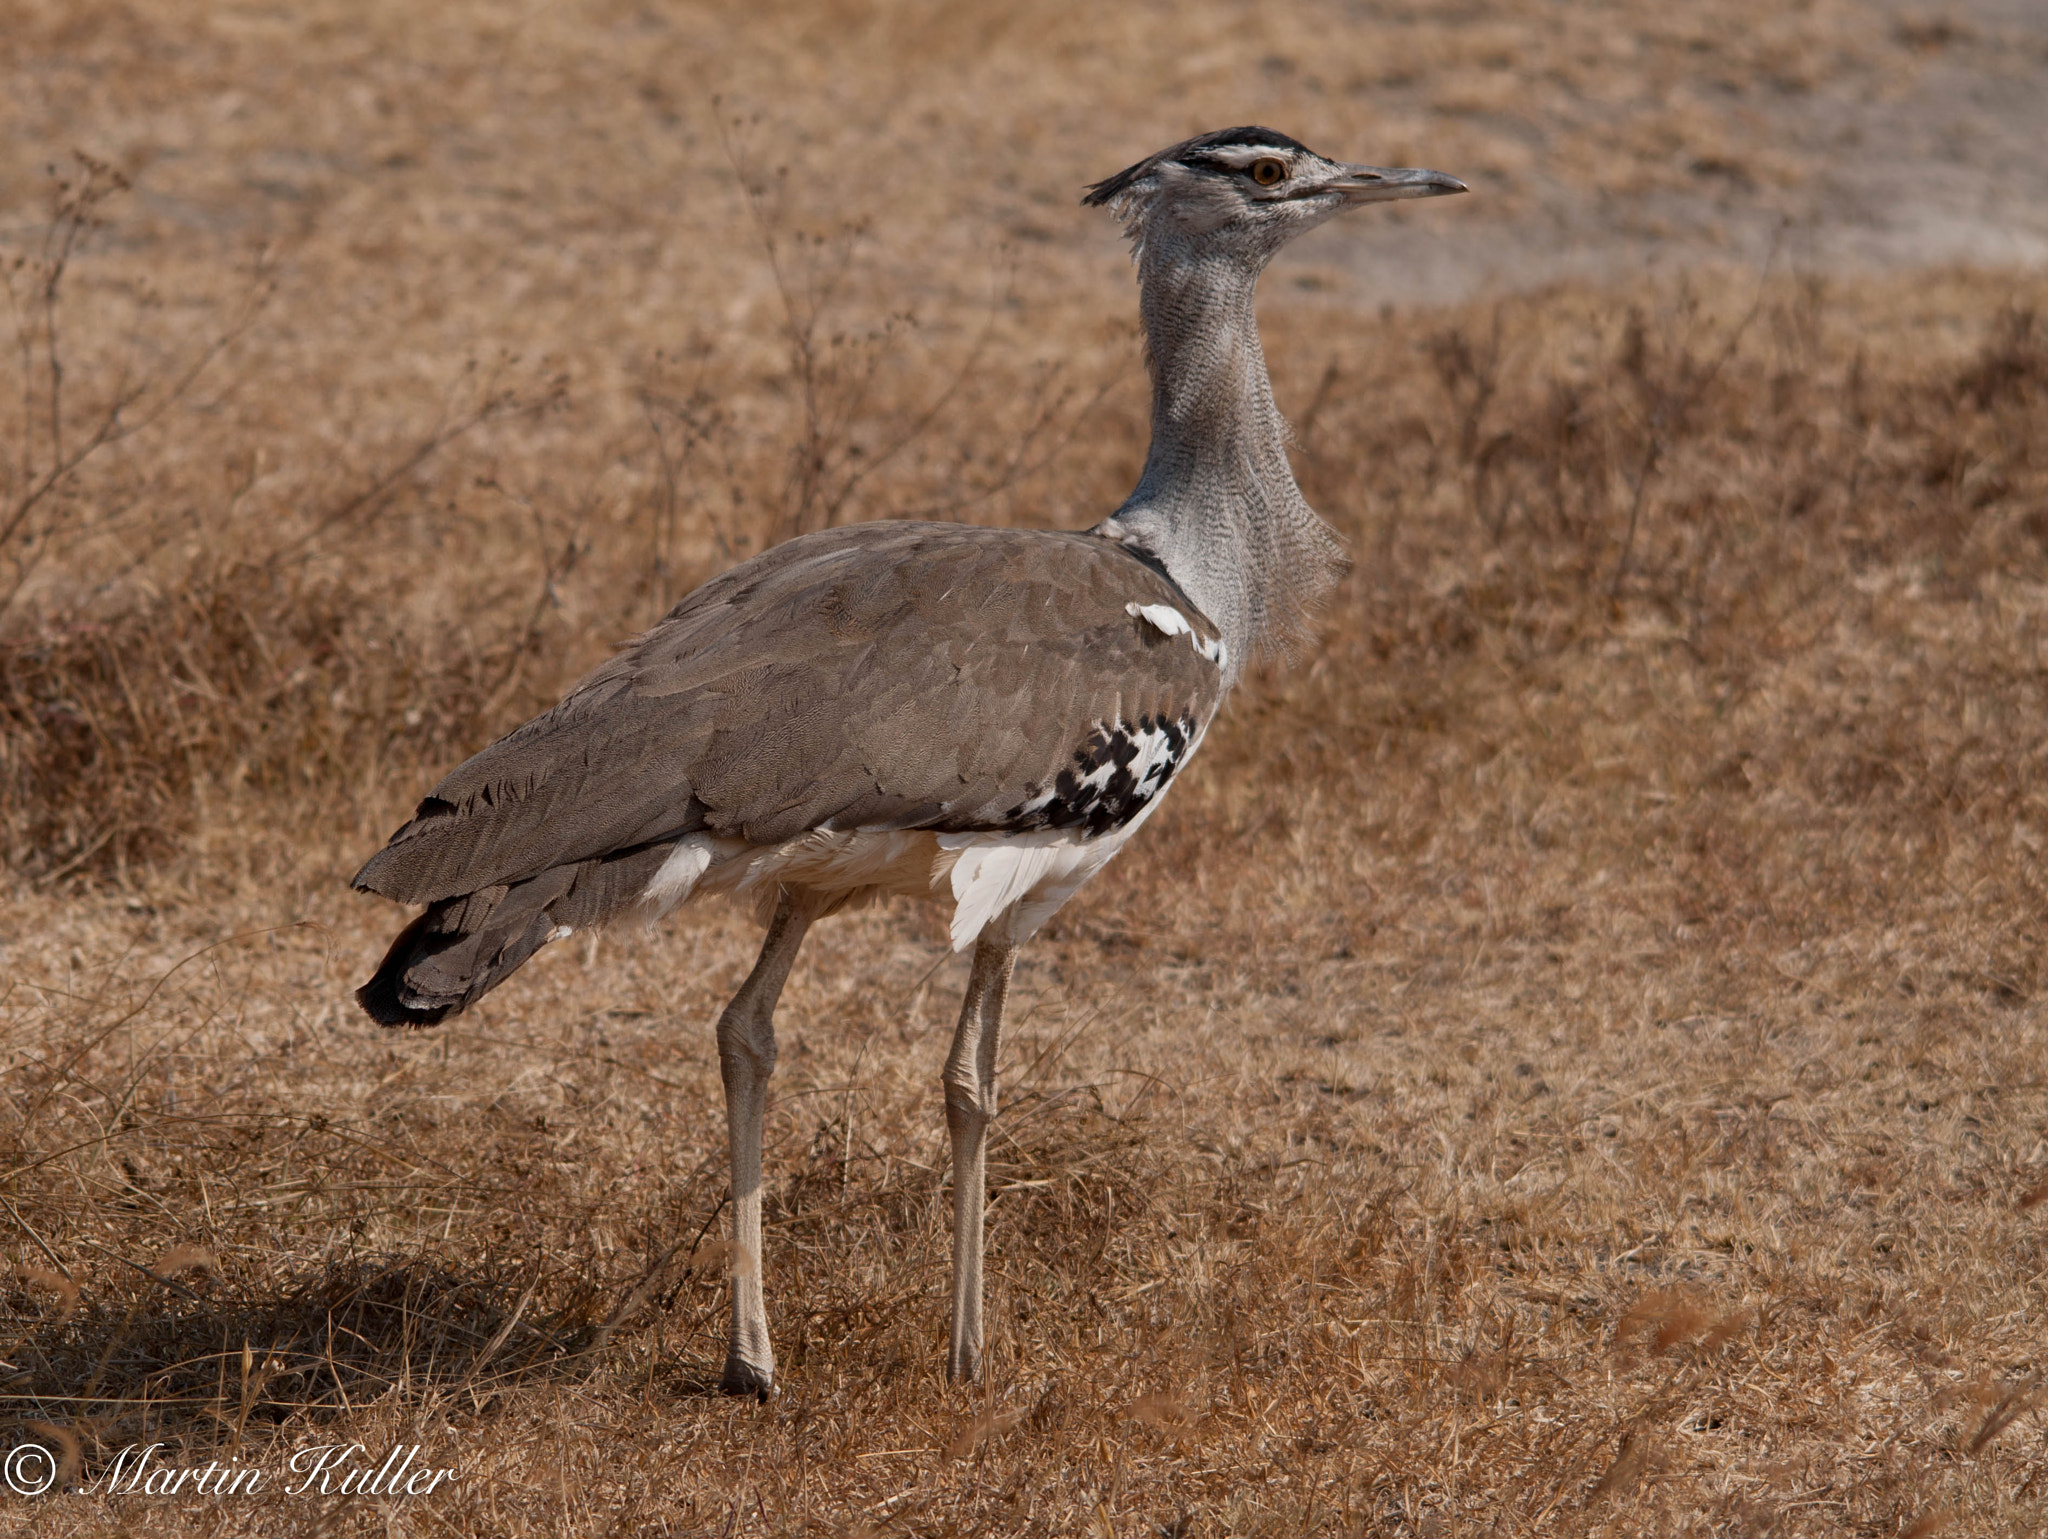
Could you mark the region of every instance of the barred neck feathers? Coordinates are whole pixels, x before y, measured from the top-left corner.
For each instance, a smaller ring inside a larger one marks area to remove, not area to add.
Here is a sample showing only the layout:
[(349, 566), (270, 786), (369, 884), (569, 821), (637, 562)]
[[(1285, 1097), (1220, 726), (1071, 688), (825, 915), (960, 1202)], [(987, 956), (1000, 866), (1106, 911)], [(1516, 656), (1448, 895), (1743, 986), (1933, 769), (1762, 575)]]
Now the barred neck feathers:
[(1285, 649), (1306, 636), (1310, 614), (1343, 569), (1340, 542), (1306, 502), (1294, 479), (1287, 455), (1288, 429), (1274, 402), (1254, 313), (1254, 294), (1259, 268), (1238, 252), (1194, 251), (1154, 230), (1139, 250), (1142, 313), (1154, 383), (1152, 441), (1139, 485), (1103, 530), (1151, 552), (1226, 636), (1233, 676), (1258, 648)]
[(1274, 403), (1254, 316), (1257, 276), (1285, 243), (1346, 209), (1368, 203), (1462, 192), (1464, 184), (1439, 172), (1338, 163), (1271, 129), (1247, 126), (1204, 134), (1170, 147), (1093, 186), (1084, 202), (1113, 209), (1134, 245), (1154, 388), (1153, 439), (1140, 485), (1098, 532), (1150, 553), (1225, 635), (1233, 677), (1257, 648), (1288, 646), (1305, 635), (1310, 614), (1343, 568), (1338, 540), (1301, 497), (1286, 456), (1287, 428)]

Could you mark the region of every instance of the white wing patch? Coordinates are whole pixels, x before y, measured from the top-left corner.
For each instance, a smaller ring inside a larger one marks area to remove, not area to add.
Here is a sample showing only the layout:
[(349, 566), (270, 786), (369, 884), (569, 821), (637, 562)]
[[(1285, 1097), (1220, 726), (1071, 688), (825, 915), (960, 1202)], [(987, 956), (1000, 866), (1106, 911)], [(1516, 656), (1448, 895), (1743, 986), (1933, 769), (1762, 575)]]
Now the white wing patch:
[(1126, 604), (1126, 613), (1149, 624), (1165, 636), (1187, 635), (1198, 653), (1221, 668), (1227, 666), (1227, 647), (1220, 637), (1213, 641), (1204, 641), (1184, 615), (1169, 605), (1159, 604), (1140, 605), (1135, 600)]
[(1184, 616), (1177, 610), (1168, 605), (1160, 604), (1141, 605), (1134, 601), (1126, 604), (1126, 612), (1134, 617), (1142, 619), (1166, 636), (1193, 634), (1193, 628)]

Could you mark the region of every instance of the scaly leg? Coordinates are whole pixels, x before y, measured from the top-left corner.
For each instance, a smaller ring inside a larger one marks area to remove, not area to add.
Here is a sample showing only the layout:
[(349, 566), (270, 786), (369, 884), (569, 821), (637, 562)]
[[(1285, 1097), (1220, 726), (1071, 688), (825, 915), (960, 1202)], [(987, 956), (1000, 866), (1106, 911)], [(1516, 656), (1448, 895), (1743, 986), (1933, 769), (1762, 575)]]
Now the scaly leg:
[(808, 906), (785, 892), (780, 899), (755, 967), (717, 1021), (717, 1040), (728, 1114), (733, 1219), (732, 1312), (729, 1348), (720, 1388), (730, 1394), (752, 1394), (764, 1402), (772, 1396), (775, 1362), (769, 1335), (762, 1286), (761, 1179), (763, 1126), (767, 1088), (777, 1055), (773, 1024), (775, 1006), (814, 913)]
[(982, 1351), (982, 1278), (986, 1132), (997, 1110), (996, 1062), (1005, 996), (1018, 946), (1007, 937), (1006, 916), (1000, 916), (979, 937), (957, 1030), (943, 1074), (946, 1114), (952, 1149), (954, 1242), (953, 1303), (947, 1376), (954, 1381), (971, 1380), (978, 1374)]

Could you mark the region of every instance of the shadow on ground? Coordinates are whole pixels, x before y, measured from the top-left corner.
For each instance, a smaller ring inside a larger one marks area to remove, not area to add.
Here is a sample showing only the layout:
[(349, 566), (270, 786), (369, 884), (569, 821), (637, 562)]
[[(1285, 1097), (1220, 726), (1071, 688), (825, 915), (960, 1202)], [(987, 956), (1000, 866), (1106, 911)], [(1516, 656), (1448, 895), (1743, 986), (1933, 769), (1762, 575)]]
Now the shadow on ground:
[[(696, 1269), (665, 1254), (630, 1288), (616, 1298), (576, 1273), (487, 1261), (460, 1267), (421, 1254), (332, 1261), (287, 1280), (282, 1288), (234, 1290), (213, 1275), (205, 1253), (184, 1247), (146, 1271), (131, 1298), (79, 1309), (56, 1275), (22, 1269), (15, 1319), (41, 1315), (13, 1336), (5, 1398), (14, 1427), (81, 1438), (86, 1446), (70, 1450), (87, 1477), (119, 1447), (158, 1440), (201, 1450), (229, 1447), (300, 1418), (318, 1420), (396, 1397), (418, 1414), (489, 1416), (505, 1389), (587, 1377), (618, 1333), (651, 1306), (666, 1309)], [(716, 1394), (715, 1368), (680, 1364), (664, 1382), (672, 1395)]]

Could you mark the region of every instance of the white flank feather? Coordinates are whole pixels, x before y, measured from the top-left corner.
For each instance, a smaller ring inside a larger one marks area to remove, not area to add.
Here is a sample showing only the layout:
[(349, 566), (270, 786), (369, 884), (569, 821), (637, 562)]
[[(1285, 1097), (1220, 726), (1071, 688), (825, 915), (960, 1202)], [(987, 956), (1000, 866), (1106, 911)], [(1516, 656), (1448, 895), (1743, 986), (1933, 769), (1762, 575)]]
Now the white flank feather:
[(680, 840), (644, 890), (639, 901), (644, 907), (650, 920), (657, 919), (688, 899), (712, 862), (713, 855), (709, 840), (694, 836)]
[(984, 928), (1056, 869), (1084, 853), (1078, 839), (1069, 830), (1040, 830), (1018, 835), (941, 835), (940, 848), (958, 851), (951, 873), (951, 885), (957, 907), (950, 926), (951, 945), (956, 952), (971, 947)]
[(1021, 834), (941, 835), (938, 842), (942, 850), (958, 852), (950, 874), (956, 907), (949, 930), (953, 951), (968, 949), (991, 922), (1004, 922), (1011, 940), (1021, 945), (1111, 859), (1159, 803), (1147, 803), (1128, 823), (1090, 839), (1071, 829), (1039, 830)]

